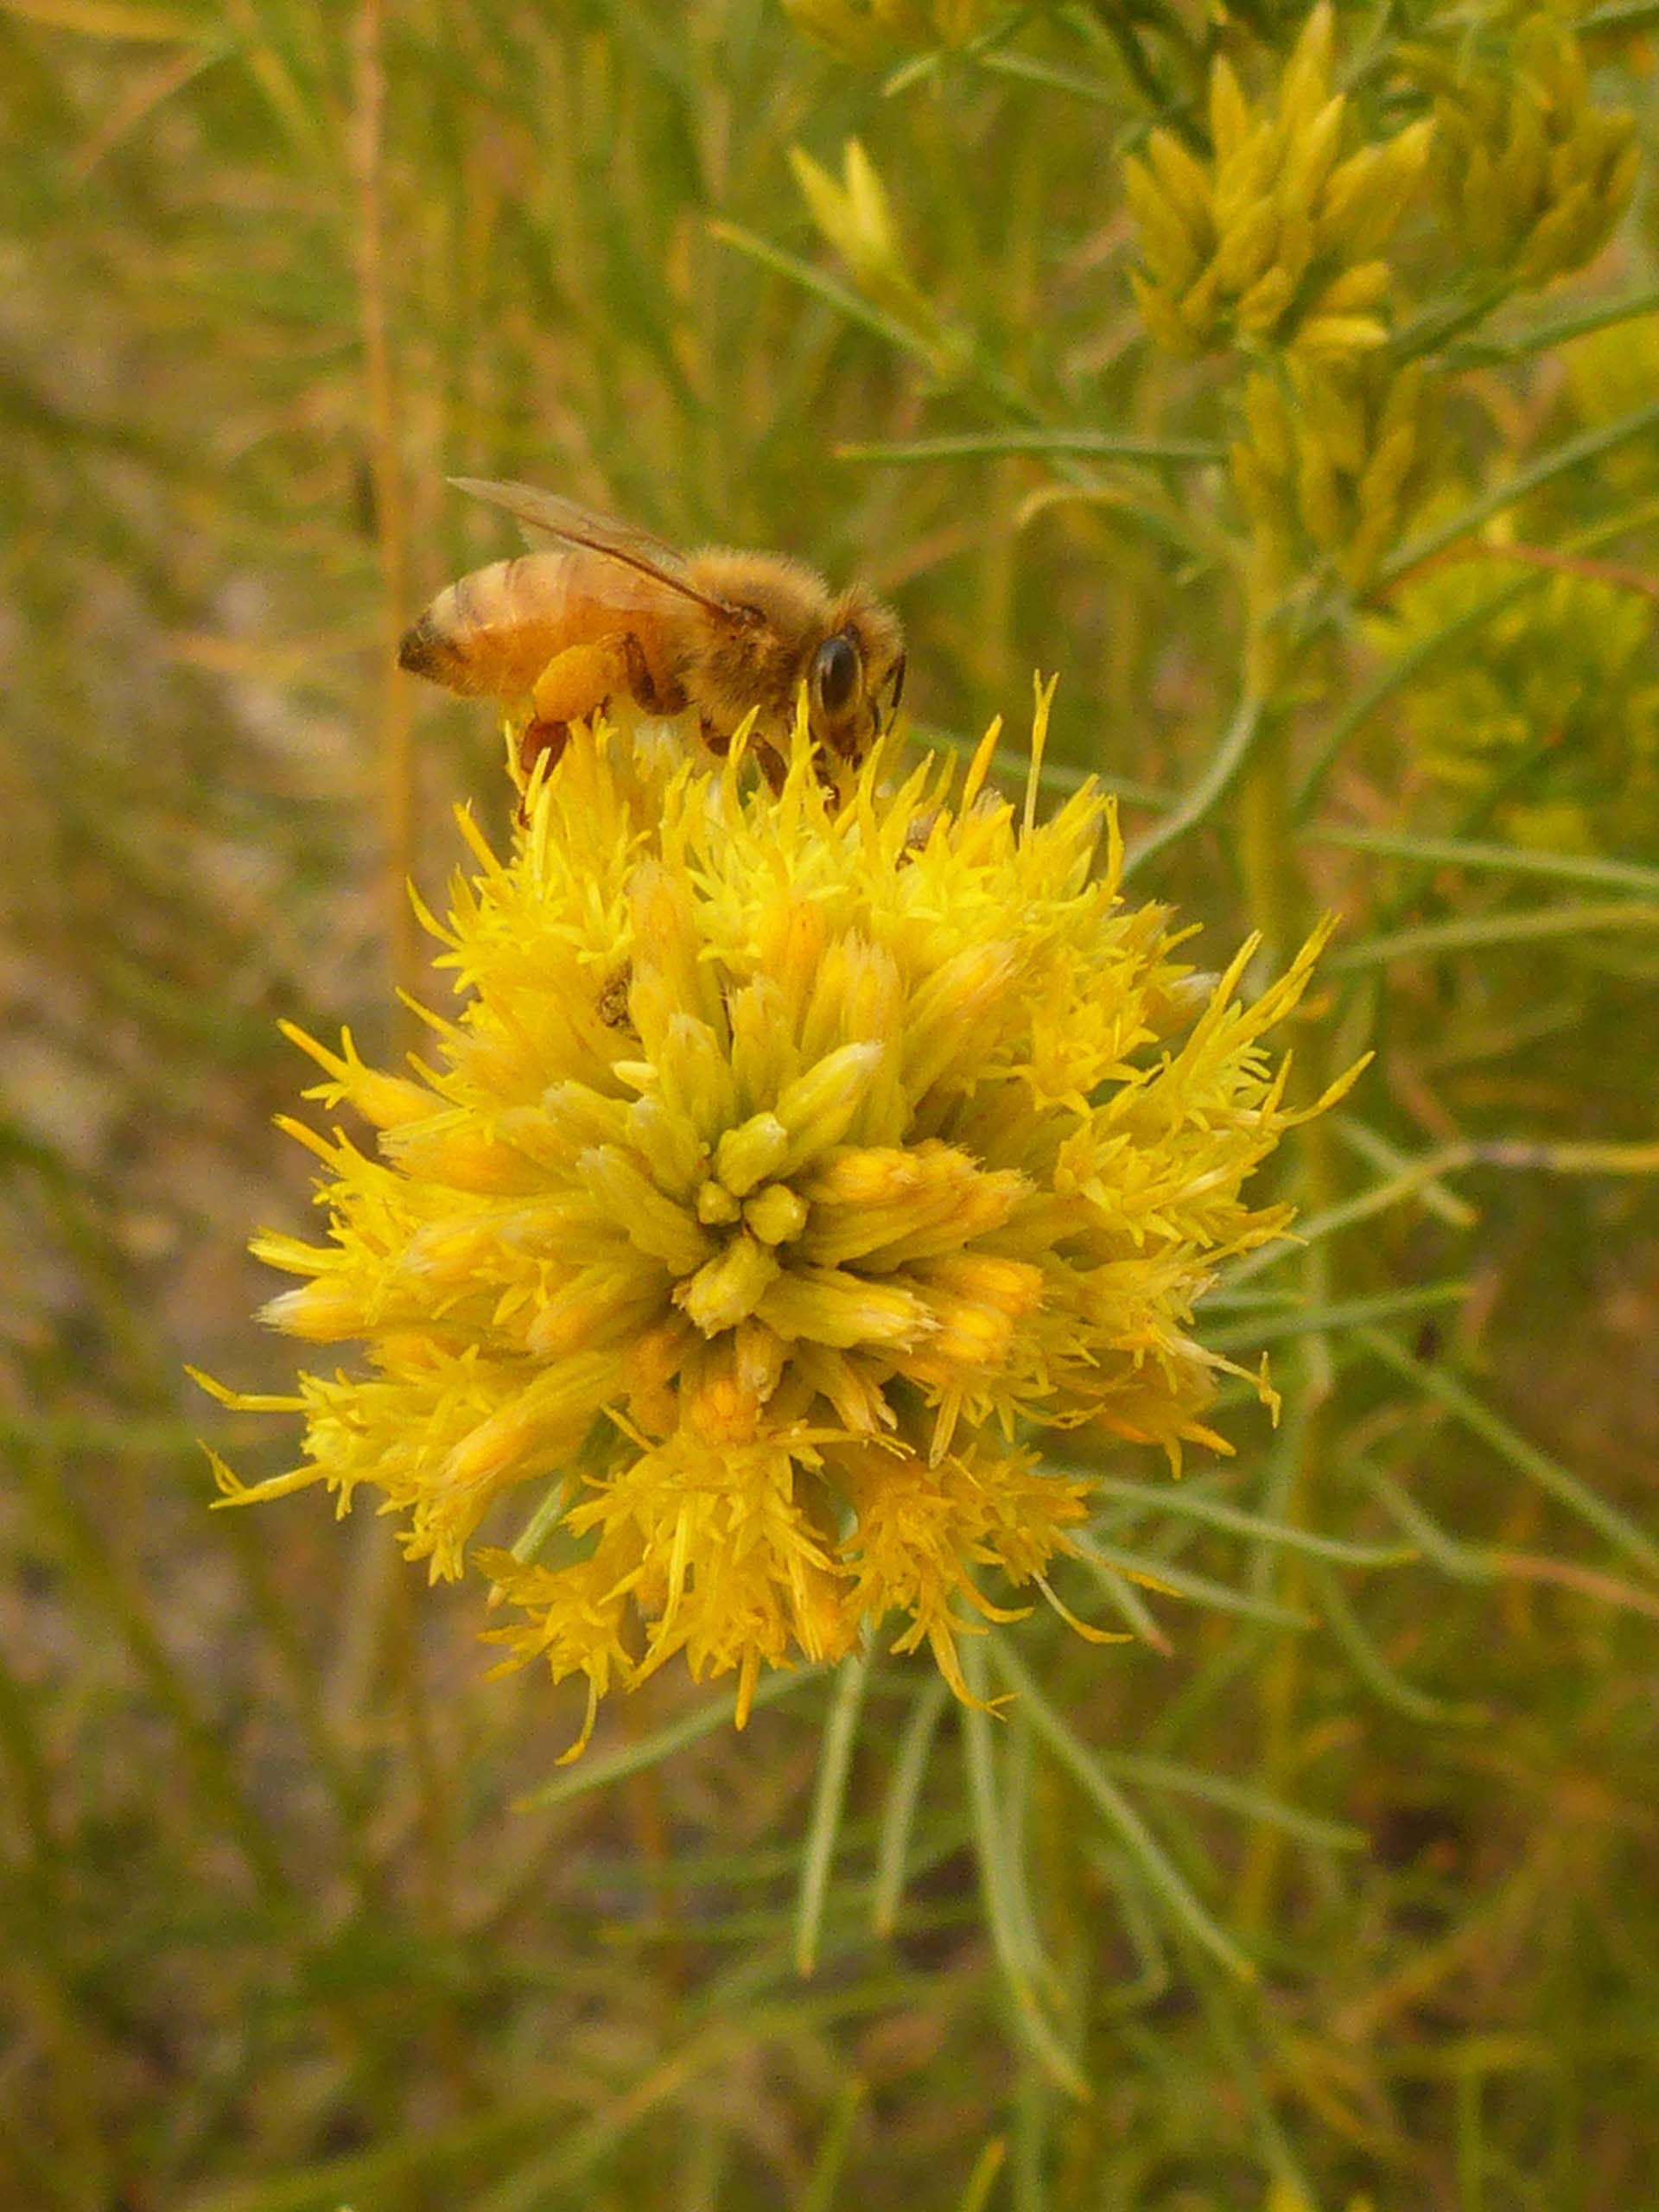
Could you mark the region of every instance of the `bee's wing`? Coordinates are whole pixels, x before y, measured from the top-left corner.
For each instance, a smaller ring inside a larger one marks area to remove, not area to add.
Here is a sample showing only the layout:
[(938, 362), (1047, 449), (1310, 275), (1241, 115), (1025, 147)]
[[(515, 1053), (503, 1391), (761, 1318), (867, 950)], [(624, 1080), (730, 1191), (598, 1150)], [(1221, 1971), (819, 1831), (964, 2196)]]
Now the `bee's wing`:
[(578, 546), (620, 563), (716, 612), (730, 612), (728, 603), (698, 588), (690, 582), (686, 559), (677, 550), (650, 533), (600, 514), (563, 497), (519, 483), (457, 478), (449, 480), (454, 487), (508, 512), (518, 521), (533, 544), (537, 537), (550, 537), (560, 543)]

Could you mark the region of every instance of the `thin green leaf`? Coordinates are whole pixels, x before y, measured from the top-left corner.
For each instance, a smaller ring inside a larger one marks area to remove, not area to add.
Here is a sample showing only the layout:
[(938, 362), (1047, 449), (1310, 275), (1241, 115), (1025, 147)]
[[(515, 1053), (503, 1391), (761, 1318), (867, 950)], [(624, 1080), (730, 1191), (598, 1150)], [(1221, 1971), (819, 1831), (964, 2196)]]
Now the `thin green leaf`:
[(933, 1742), (950, 1693), (943, 1677), (934, 1673), (918, 1695), (901, 1737), (880, 1823), (870, 1917), (874, 1932), (885, 1939), (892, 1935), (904, 1888), (910, 1842)]
[[(733, 1705), (729, 1694), (715, 1695), (690, 1713), (639, 1740), (603, 1756), (586, 1755), (570, 1769), (516, 1801), (521, 1809), (546, 1808), (573, 1800), (636, 1772), (641, 1771), (733, 1722)], [(822, 1669), (809, 1668), (769, 1674), (755, 1687), (751, 1710), (763, 1710), (822, 1675)]]
[(521, 1533), (512, 1547), (512, 1556), (521, 1564), (535, 1560), (563, 1516), (566, 1500), (566, 1484), (563, 1478), (555, 1478), (537, 1505)]
[(1172, 1592), (1215, 1610), (1289, 1629), (1306, 1629), (1313, 1624), (1307, 1616), (1267, 1599), (1240, 1591), (1157, 1557), (1119, 1549), (1082, 1536), (1071, 1538), (1077, 1556), (1090, 1565), (1148, 1576)]
[(1137, 1874), (1126, 1853), (1097, 1838), (1090, 1838), (1085, 1847), (1088, 1857), (1109, 1885), (1118, 1906), (1125, 1936), (1140, 1970), (1134, 1980), (1117, 1986), (1095, 1999), (1096, 2011), (1105, 2018), (1116, 2017), (1160, 1999), (1169, 1988), (1172, 1978), (1169, 1963), (1156, 1923), (1146, 1900), (1144, 1878)]
[[(1456, 371), (1508, 363), (1549, 352), (1575, 339), (1659, 312), (1659, 288), (1579, 308), (1507, 337), (1465, 340), (1447, 348), (1444, 365)], [(1659, 22), (1659, 6), (1652, 0), (1640, 0), (1636, 13), (1645, 13), (1649, 22)], [(1593, 17), (1580, 17), (1577, 28), (1581, 33), (1594, 21)]]
[(1119, 1478), (1095, 1476), (1096, 1495), (1135, 1500), (1148, 1513), (1183, 1515), (1247, 1538), (1356, 1567), (1379, 1567), (1408, 1563), (1417, 1556), (1412, 1548), (1374, 1544), (1330, 1536), (1267, 1518), (1196, 1492), (1184, 1485), (1153, 1487)]
[(1598, 33), (1622, 35), (1659, 26), (1659, 0), (1610, 0), (1610, 3), (1591, 10), (1577, 19), (1574, 28), (1579, 36)]
[(1322, 825), (1304, 833), (1304, 841), (1440, 866), (1541, 876), (1560, 880), (1626, 889), (1659, 899), (1659, 868), (1592, 855), (1551, 852), (1507, 844), (1421, 836), (1407, 832), (1376, 831), (1341, 825)]
[(1427, 1284), (1413, 1289), (1346, 1300), (1330, 1301), (1300, 1312), (1283, 1313), (1206, 1332), (1205, 1341), (1214, 1350), (1229, 1352), (1279, 1340), (1348, 1328), (1360, 1323), (1382, 1321), (1461, 1302), (1468, 1294), (1468, 1284), (1455, 1281)]
[(986, 2144), (976, 2158), (967, 2185), (958, 2203), (957, 2212), (984, 2212), (998, 2177), (1006, 2161), (1007, 2147), (1006, 2138), (995, 2137)]
[(1030, 82), (1048, 89), (1060, 91), (1097, 105), (1113, 108), (1122, 106), (1121, 89), (1107, 82), (1019, 51), (998, 51), (979, 56), (980, 67), (988, 73)]
[[(1372, 1167), (1391, 1176), (1416, 1173), (1419, 1165), (1380, 1132), (1352, 1114), (1340, 1113), (1332, 1117), (1332, 1126), (1339, 1140)], [(1420, 1183), (1417, 1193), (1425, 1209), (1452, 1226), (1462, 1230), (1471, 1228), (1480, 1218), (1479, 1210), (1435, 1180)]]
[(1103, 1770), (1100, 1762), (1046, 1700), (1004, 1637), (993, 1639), (996, 1665), (1009, 1685), (1027, 1704), (1033, 1726), (1119, 1837), (1141, 1872), (1195, 1940), (1242, 1980), (1254, 1980), (1256, 1969), (1250, 1960), (1211, 1916), (1137, 1813)]
[(1238, 2096), (1252, 2118), (1262, 2161), (1294, 2207), (1313, 2207), (1317, 2202), (1315, 2186), (1294, 2150), (1262, 2087), (1268, 2068), (1246, 2044), (1222, 1989), (1205, 1978), (1197, 1977), (1195, 1985), (1211, 2037)]
[(1306, 1812), (1262, 1789), (1181, 1763), (1141, 1754), (1103, 1752), (1100, 1762), (1110, 1772), (1152, 1787), (1194, 1796), (1256, 1821), (1278, 1827), (1303, 1840), (1326, 1849), (1350, 1850), (1362, 1848), (1368, 1840), (1363, 1829)]
[(1659, 1570), (1659, 1547), (1634, 1522), (1497, 1414), (1445, 1368), (1426, 1364), (1381, 1332), (1368, 1328), (1358, 1331), (1359, 1339), (1379, 1361), (1441, 1406), (1513, 1466), (1615, 1545), (1651, 1569)]
[(1373, 713), (1449, 646), (1467, 637), (1531, 592), (1541, 588), (1546, 577), (1535, 571), (1516, 579), (1420, 638), (1363, 684), (1322, 737), (1292, 801), (1293, 815), (1299, 823), (1305, 819), (1320, 798), (1330, 772), (1353, 736)]
[(1347, 1603), (1332, 1568), (1315, 1563), (1307, 1571), (1326, 1621), (1363, 1682), (1384, 1702), (1415, 1721), (1429, 1725), (1467, 1726), (1478, 1725), (1488, 1718), (1487, 1707), (1475, 1701), (1440, 1700), (1403, 1681), (1381, 1656)]
[(896, 348), (934, 370), (938, 367), (938, 347), (928, 338), (862, 298), (860, 295), (804, 260), (778, 247), (743, 226), (720, 218), (709, 222), (709, 234), (765, 267), (785, 276)]
[(1381, 935), (1343, 949), (1327, 957), (1326, 968), (1332, 972), (1351, 972), (1450, 951), (1523, 944), (1558, 937), (1586, 935), (1608, 931), (1659, 931), (1659, 902), (1624, 899), (1459, 918)]
[(799, 1974), (808, 1978), (815, 1969), (829, 1882), (844, 1808), (848, 1779), (871, 1664), (872, 1644), (867, 1643), (839, 1664), (821, 1745), (817, 1781), (805, 1835), (795, 1927), (795, 1961)]
[[(1329, 773), (1346, 744), (1373, 712), (1447, 646), (1459, 641), (1547, 582), (1549, 571), (1532, 569), (1421, 638), (1380, 671), (1362, 688), (1349, 707), (1325, 734), (1295, 795), (1292, 808), (1297, 822), (1305, 820), (1319, 797)], [(1566, 556), (1588, 555), (1611, 541), (1649, 527), (1659, 509), (1659, 503), (1649, 500), (1606, 518), (1565, 539), (1559, 549)]]
[(1478, 530), (1483, 524), (1562, 475), (1659, 427), (1659, 401), (1655, 401), (1563, 442), (1464, 507), (1457, 515), (1408, 543), (1382, 566), (1372, 589), (1378, 594), (1438, 553)]
[(1486, 1553), (1456, 1538), (1433, 1519), (1398, 1484), (1363, 1461), (1353, 1461), (1348, 1469), (1412, 1537), (1425, 1556), (1451, 1579), (1472, 1583), (1488, 1583), (1496, 1579), (1497, 1569)]
[(1503, 305), (1512, 288), (1511, 280), (1503, 276), (1476, 272), (1457, 276), (1444, 290), (1430, 298), (1392, 337), (1388, 350), (1391, 361), (1398, 366), (1442, 351)]
[(1090, 429), (1034, 429), (968, 433), (899, 442), (861, 442), (838, 445), (835, 449), (836, 459), (904, 464), (1052, 453), (1163, 463), (1219, 464), (1226, 458), (1225, 448), (1210, 442)]
[(194, 1791), (193, 1811), (206, 1830), (232, 1837), (270, 1905), (285, 1909), (295, 1901), (296, 1891), (276, 1845), (269, 1820), (250, 1793), (247, 1777), (238, 1770), (222, 1732), (206, 1707), (201, 1693), (161, 1631), (150, 1586), (140, 1578), (99, 1516), (91, 1511), (54, 1456), (42, 1452), (21, 1454), (29, 1501), (62, 1556), (79, 1603), (96, 1609), (101, 1624), (118, 1636), (139, 1678), (183, 1748)]
[(1164, 1632), (1136, 1586), (1128, 1579), (1096, 1559), (1088, 1562), (1092, 1577), (1109, 1604), (1115, 1608), (1137, 1639), (1166, 1657), (1173, 1656), (1176, 1647)]
[(505, 2164), (570, 2129), (591, 2085), (574, 2075), (566, 2087), (502, 2102), (492, 2110), (417, 2131), (401, 2130), (382, 2143), (190, 2197), (188, 2212), (340, 2212), (340, 2208), (397, 2202), (416, 2188), (439, 2186), (453, 2175)]
[[(1659, 1143), (1553, 1142), (1546, 1140), (1498, 1138), (1455, 1142), (1412, 1160), (1404, 1159), (1396, 1173), (1351, 1198), (1302, 1218), (1296, 1224), (1294, 1242), (1268, 1246), (1234, 1263), (1226, 1279), (1230, 1291), (1295, 1255), (1298, 1250), (1414, 1198), (1464, 1228), (1479, 1217), (1472, 1207), (1461, 1215), (1451, 1211), (1462, 1203), (1436, 1188), (1446, 1176), (1477, 1167), (1571, 1175), (1645, 1175), (1659, 1173)], [(1369, 1130), (1359, 1147), (1374, 1158), (1382, 1155), (1385, 1142)], [(1346, 1137), (1357, 1134), (1339, 1123), (1339, 1132)]]
[(1241, 698), (1225, 734), (1196, 785), (1173, 806), (1167, 817), (1127, 849), (1121, 878), (1125, 882), (1158, 853), (1180, 838), (1205, 817), (1224, 797), (1244, 764), (1261, 731), (1265, 715), (1265, 702), (1259, 695), (1247, 690)]
[(832, 2112), (798, 2208), (798, 2212), (832, 2212), (850, 2148), (854, 2126), (869, 2094), (865, 2083), (855, 2077), (842, 2088)]
[[(1008, 1846), (1003, 1824), (995, 1759), (991, 1739), (992, 1717), (982, 1706), (960, 1708), (983, 1901), (993, 1945), (1010, 1997), (1020, 2040), (1056, 2084), (1083, 2102), (1093, 2094), (1075, 2059), (1062, 2042), (1038, 1996), (1039, 1986), (1054, 1978), (1047, 1961), (1030, 1956), (1025, 1936), (1034, 1918), (1020, 1902), (1026, 1875)], [(968, 1637), (961, 1645), (963, 1675), (971, 1694), (982, 1701), (988, 1693), (988, 1673), (982, 1637)]]

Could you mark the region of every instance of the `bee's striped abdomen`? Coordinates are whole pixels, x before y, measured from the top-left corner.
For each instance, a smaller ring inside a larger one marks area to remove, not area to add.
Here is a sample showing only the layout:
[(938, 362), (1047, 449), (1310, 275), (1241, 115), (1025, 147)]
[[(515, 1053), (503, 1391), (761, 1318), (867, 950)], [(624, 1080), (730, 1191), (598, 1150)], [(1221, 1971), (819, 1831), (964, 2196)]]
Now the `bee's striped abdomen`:
[[(398, 658), (401, 667), (467, 696), (485, 693), (503, 696), (525, 688), (546, 657), (539, 633), (543, 624), (525, 618), (536, 607), (536, 556), (522, 556), (471, 572), (442, 591), (402, 639)], [(541, 556), (542, 566), (557, 565), (559, 556)]]

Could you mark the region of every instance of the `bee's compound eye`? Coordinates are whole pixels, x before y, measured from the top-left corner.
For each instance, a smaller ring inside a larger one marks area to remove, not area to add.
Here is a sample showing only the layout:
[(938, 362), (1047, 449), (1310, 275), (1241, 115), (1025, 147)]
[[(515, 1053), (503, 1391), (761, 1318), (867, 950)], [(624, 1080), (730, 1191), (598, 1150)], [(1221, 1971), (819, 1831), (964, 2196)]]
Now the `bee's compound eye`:
[(861, 675), (861, 663), (857, 649), (847, 637), (839, 633), (828, 639), (818, 647), (812, 664), (811, 685), (814, 702), (826, 713), (837, 716), (852, 702), (857, 691)]

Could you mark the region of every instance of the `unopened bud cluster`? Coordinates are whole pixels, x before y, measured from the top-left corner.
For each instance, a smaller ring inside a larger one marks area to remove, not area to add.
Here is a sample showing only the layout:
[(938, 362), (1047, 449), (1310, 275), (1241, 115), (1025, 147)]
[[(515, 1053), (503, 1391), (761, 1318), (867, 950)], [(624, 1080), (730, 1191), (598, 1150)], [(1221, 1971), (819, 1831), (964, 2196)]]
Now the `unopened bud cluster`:
[(1413, 47), (1403, 57), (1409, 73), (1436, 94), (1433, 179), (1440, 207), (1462, 259), (1535, 287), (1583, 267), (1605, 245), (1629, 202), (1639, 163), (1635, 118), (1628, 111), (1599, 109), (1592, 103), (1582, 48), (1570, 27), (1551, 13), (1526, 17), (1502, 52), (1466, 65), (1432, 49)]
[(1224, 57), (1212, 67), (1208, 108), (1213, 156), (1202, 160), (1165, 128), (1147, 136), (1144, 158), (1124, 162), (1128, 196), (1139, 223), (1142, 266), (1131, 278), (1148, 331), (1166, 348), (1188, 356), (1238, 343), (1278, 346), (1306, 359), (1344, 359), (1382, 345), (1389, 334), (1383, 314), (1392, 274), (1382, 252), (1427, 162), (1430, 124), (1420, 120), (1389, 141), (1364, 145), (1342, 157), (1349, 101), (1332, 90), (1332, 10), (1323, 3), (1310, 16), (1269, 104), (1251, 105)]
[(1285, 380), (1265, 372), (1250, 375), (1244, 391), (1245, 432), (1231, 447), (1230, 461), (1235, 486), (1268, 558), (1288, 556), (1299, 534), (1332, 560), (1350, 586), (1361, 588), (1398, 536), (1432, 475), (1433, 430), (1440, 387), (1417, 363), (1395, 372), (1384, 356), (1344, 364), (1291, 362)]

